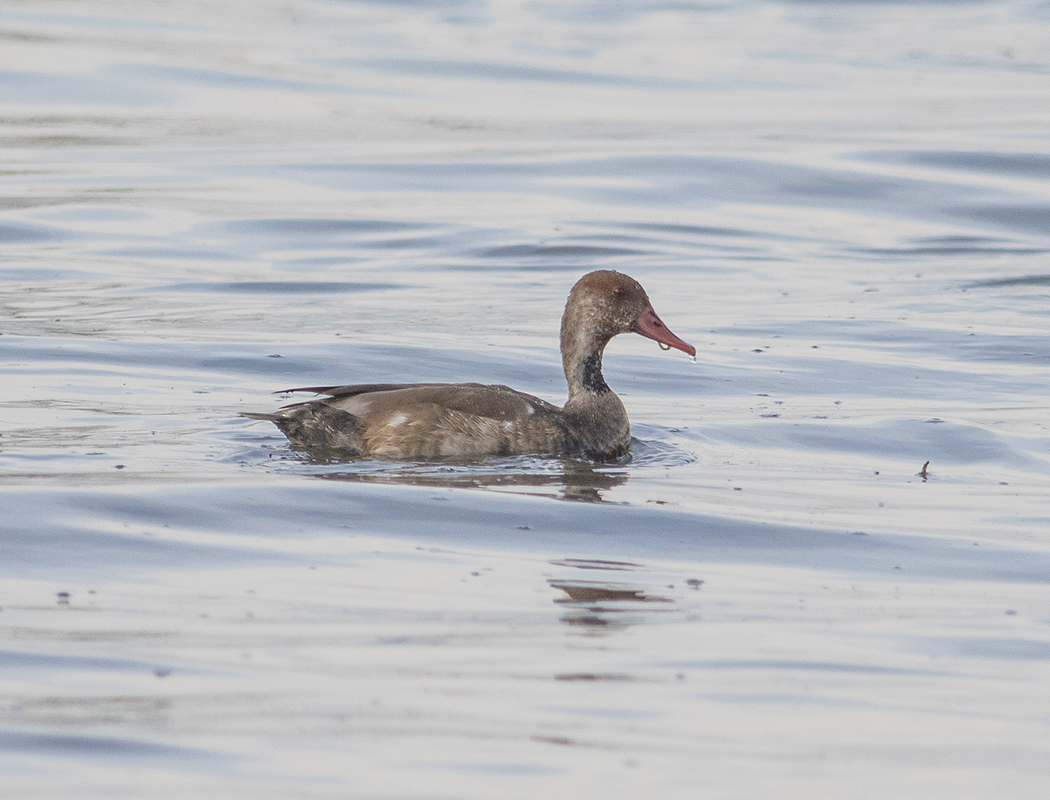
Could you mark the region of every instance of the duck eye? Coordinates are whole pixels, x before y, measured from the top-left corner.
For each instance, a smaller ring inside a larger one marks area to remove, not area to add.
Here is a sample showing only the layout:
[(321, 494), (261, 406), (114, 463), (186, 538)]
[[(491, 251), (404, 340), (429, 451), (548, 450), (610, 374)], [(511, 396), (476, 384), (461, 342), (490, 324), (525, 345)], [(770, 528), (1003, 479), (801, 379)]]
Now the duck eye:
[(613, 293), (615, 297), (620, 298), (624, 297), (626, 294), (625, 289), (617, 287)]

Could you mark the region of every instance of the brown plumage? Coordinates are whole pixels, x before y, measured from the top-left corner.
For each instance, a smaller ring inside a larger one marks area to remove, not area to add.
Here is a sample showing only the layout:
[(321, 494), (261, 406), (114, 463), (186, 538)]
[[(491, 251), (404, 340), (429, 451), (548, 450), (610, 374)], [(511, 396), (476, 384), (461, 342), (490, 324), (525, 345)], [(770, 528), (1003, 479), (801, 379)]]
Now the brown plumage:
[(606, 270), (589, 273), (579, 280), (569, 294), (561, 325), (561, 353), (570, 396), (562, 408), (508, 387), (476, 384), (376, 384), (294, 389), (322, 394), (326, 397), (287, 406), (273, 413), (246, 413), (242, 416), (274, 422), (297, 448), (337, 450), (346, 455), (398, 459), (521, 455), (525, 454), (582, 456), (596, 459), (614, 458), (628, 451), (631, 430), (624, 405), (606, 384), (601, 370), (604, 347), (618, 333), (635, 332), (695, 356), (695, 349), (669, 331), (656, 314), (642, 286), (628, 275)]

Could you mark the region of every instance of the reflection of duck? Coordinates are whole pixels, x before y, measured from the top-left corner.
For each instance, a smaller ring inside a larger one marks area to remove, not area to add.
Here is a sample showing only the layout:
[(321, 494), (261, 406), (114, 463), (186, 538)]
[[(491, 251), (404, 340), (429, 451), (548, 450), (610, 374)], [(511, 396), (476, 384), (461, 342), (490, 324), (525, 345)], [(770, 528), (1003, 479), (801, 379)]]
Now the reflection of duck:
[[(636, 604), (663, 604), (662, 610), (669, 611), (667, 604), (674, 604), (674, 600), (668, 597), (652, 594), (645, 584), (580, 579), (573, 577), (566, 579), (548, 579), (548, 584), (567, 596), (555, 598), (554, 603), (566, 607), (566, 612), (561, 621), (567, 625), (595, 632), (599, 630), (615, 630), (629, 625), (653, 621), (652, 614), (660, 610), (660, 606), (647, 608), (643, 616), (638, 615), (643, 609)], [(600, 561), (581, 559), (566, 559), (552, 564), (587, 570), (625, 571), (631, 568), (642, 568), (642, 565), (620, 562)]]
[[(370, 483), (391, 483), (417, 486), (451, 488), (482, 488), (508, 490), (512, 493), (548, 495), (543, 488), (551, 487), (558, 491), (558, 500), (604, 503), (603, 492), (626, 483), (629, 477), (625, 469), (607, 467), (596, 469), (590, 462), (570, 458), (530, 459), (512, 458), (461, 463), (446, 461), (428, 464), (395, 464), (376, 469), (374, 463), (342, 464), (340, 468), (317, 473), (317, 477), (330, 480)], [(316, 458), (325, 467), (333, 465), (332, 459)]]
[(465, 456), (541, 454), (612, 458), (625, 454), (630, 442), (630, 425), (624, 405), (603, 380), (602, 355), (607, 343), (617, 334), (635, 332), (659, 342), (665, 349), (673, 347), (695, 356), (695, 348), (674, 335), (657, 316), (642, 286), (636, 280), (615, 271), (594, 271), (579, 280), (570, 293), (562, 319), (561, 350), (570, 397), (562, 409), (533, 396), (506, 387), (475, 384), (380, 384), (298, 389), (328, 395), (320, 399), (291, 405), (272, 413), (248, 413), (243, 416), (274, 422), (297, 448), (334, 448), (350, 455), (400, 459)]

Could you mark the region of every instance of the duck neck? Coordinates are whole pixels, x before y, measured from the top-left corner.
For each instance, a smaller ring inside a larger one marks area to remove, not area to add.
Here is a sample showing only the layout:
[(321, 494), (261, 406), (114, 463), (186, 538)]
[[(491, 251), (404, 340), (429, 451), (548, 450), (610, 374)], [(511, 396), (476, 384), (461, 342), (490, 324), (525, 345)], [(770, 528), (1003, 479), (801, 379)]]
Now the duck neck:
[(611, 389), (605, 381), (602, 370), (602, 350), (595, 350), (585, 355), (572, 360), (563, 357), (563, 365), (568, 385), (570, 402), (582, 400), (590, 396), (599, 396), (611, 393)]
[(563, 366), (568, 386), (569, 396), (564, 408), (574, 448), (587, 457), (616, 457), (627, 451), (630, 441), (630, 427), (625, 407), (605, 381), (602, 370), (602, 355), (610, 337), (591, 330), (588, 326), (579, 324), (579, 318), (567, 312), (562, 324), (561, 339)]
[(597, 336), (567, 312), (562, 321), (561, 336), (561, 346), (563, 366), (568, 386), (570, 405), (590, 401), (612, 392), (604, 378), (602, 370), (602, 357), (608, 338)]

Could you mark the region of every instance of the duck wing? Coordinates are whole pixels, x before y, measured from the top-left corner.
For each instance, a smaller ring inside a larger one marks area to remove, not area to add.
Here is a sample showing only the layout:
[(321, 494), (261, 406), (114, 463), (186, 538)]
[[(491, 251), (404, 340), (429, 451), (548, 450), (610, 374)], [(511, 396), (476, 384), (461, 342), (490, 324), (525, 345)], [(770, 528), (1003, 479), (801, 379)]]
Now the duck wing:
[(499, 455), (563, 452), (566, 441), (566, 431), (561, 409), (539, 398), (502, 385), (464, 384), (369, 384), (328, 387), (305, 387), (294, 391), (310, 391), (328, 396), (287, 406), (270, 417), (301, 447), (337, 446), (360, 455), (399, 458)]

